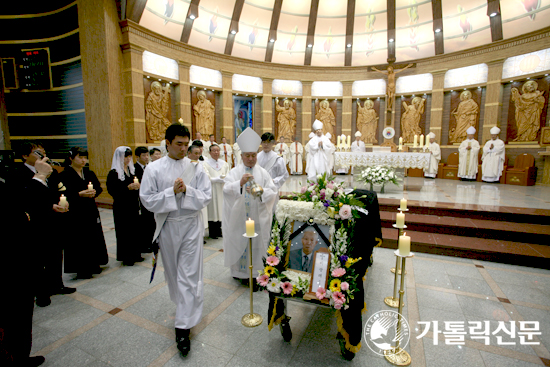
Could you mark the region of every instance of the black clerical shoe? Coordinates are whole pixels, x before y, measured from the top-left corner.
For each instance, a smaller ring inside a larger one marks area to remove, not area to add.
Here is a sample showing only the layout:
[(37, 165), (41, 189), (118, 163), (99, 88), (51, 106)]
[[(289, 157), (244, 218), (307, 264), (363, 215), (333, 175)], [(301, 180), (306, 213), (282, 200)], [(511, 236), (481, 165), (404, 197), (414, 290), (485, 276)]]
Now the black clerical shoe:
[(177, 328), (175, 329), (176, 333), (176, 341), (178, 350), (181, 352), (184, 357), (187, 356), (190, 350), (190, 341), (189, 337), (190, 333), (190, 329), (181, 329)]
[(50, 305), (51, 304), (51, 300), (50, 297), (41, 296), (36, 298), (36, 305), (40, 307), (46, 307)]
[(27, 367), (34, 367), (42, 365), (45, 361), (45, 358), (42, 356), (33, 356), (35, 357), (30, 357), (26, 360), (22, 366)]
[(292, 332), (289, 323), (290, 317), (287, 317), (287, 318), (282, 321), (281, 320), (280, 327), (281, 335), (283, 336), (283, 340), (286, 342), (290, 342), (292, 339)]
[(71, 294), (76, 292), (76, 288), (67, 287), (63, 286), (63, 287), (56, 289), (52, 291), (52, 295), (57, 294)]

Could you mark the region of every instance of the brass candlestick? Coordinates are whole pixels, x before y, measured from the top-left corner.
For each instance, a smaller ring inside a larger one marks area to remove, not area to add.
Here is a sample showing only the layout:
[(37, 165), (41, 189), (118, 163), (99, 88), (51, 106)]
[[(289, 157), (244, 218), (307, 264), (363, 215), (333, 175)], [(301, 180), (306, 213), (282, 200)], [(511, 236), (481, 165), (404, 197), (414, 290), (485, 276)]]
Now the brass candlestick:
[[(398, 280), (398, 276), (402, 275), (402, 271), (400, 267), (399, 257), (396, 257), (396, 267), (391, 269), (393, 274), (395, 274), (394, 281), (393, 296), (387, 297), (384, 299), (384, 303), (390, 307), (394, 308), (398, 308), (400, 304), (397, 295)], [(408, 226), (399, 227), (395, 224), (391, 225), (399, 230), (398, 234), (398, 238), (403, 235), (404, 230)]]
[[(400, 338), (395, 337), (396, 343), (395, 347), (384, 351), (384, 355), (387, 361), (397, 366), (408, 366), (412, 361), (410, 354), (406, 351), (400, 347)], [(399, 301), (397, 328), (396, 336), (401, 335), (402, 327), (402, 315), (404, 288), (404, 281), (405, 277), (404, 274), (401, 278), (398, 303)], [(413, 253), (409, 253), (409, 255), (401, 255), (397, 249), (395, 252), (397, 259), (401, 258), (401, 267), (403, 271), (405, 270), (406, 258), (411, 257), (411, 259), (414, 255)]]
[(241, 320), (242, 324), (247, 327), (255, 327), (260, 325), (263, 321), (262, 316), (253, 312), (253, 286), (254, 288), (253, 279), (253, 274), (252, 251), (252, 239), (259, 235), (255, 232), (253, 236), (248, 236), (244, 233), (243, 236), (249, 239), (249, 264), (250, 276), (249, 280), (250, 294), (250, 313), (244, 315)]

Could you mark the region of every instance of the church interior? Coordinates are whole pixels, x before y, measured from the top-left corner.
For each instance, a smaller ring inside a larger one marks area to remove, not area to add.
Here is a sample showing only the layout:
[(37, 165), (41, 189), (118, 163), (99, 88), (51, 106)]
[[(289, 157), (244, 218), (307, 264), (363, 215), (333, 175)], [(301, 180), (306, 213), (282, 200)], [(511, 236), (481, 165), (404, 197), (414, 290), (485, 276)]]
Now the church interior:
[[(96, 199), (109, 258), (101, 273), (84, 280), (63, 273), (63, 283), (78, 290), (72, 294), (51, 296), (51, 306), (34, 308), (31, 355), (45, 356), (44, 366), (276, 366), (391, 365), (383, 356), (370, 349), (366, 335), (351, 362), (342, 358), (334, 310), (303, 302), (287, 302), (293, 339), (285, 342), (278, 327), (267, 330), (269, 292), (253, 292), (254, 309), (265, 319), (257, 328), (245, 328), (240, 321), (250, 304), (249, 287), (236, 281), (224, 265), (223, 238), (204, 236), (204, 308), (201, 322), (190, 330), (192, 350), (186, 358), (179, 355), (174, 338), (175, 305), (170, 300), (162, 259), (150, 284), (152, 254), (144, 254), (145, 260), (129, 267), (116, 260), (117, 247), (112, 198), (105, 188), (114, 151), (119, 146), (161, 148), (167, 126), (179, 122), (189, 129), (192, 139), (213, 140), (222, 146), (221, 155), (233, 168), (238, 165), (235, 142), (247, 127), (259, 134), (270, 133), (289, 150), (288, 179), (278, 192), (283, 199), (291, 197), (307, 183), (308, 152), (294, 153), (310, 141), (314, 120), (320, 120), (335, 148), (334, 179), (350, 188), (370, 189), (360, 176), (365, 164), (352, 163), (352, 141), (362, 141), (366, 154), (397, 155), (398, 184), (369, 186), (377, 193), (382, 237), (363, 282), (365, 306), (361, 327), (380, 310), (391, 310), (383, 300), (397, 288), (394, 253), (403, 230), (395, 227), (401, 198), (409, 202), (405, 217), (414, 257), (407, 260), (403, 310), (411, 331), (406, 349), (414, 366), (550, 366), (550, 41), (550, 0), (386, 0), (35, 0), (7, 4), (0, 9), (0, 23), (5, 31), (0, 40), (2, 72), (0, 95), (0, 166), (21, 164), (20, 149), (28, 141), (39, 141), (52, 162), (62, 163), (73, 146), (89, 151), (89, 165), (104, 190)], [(483, 182), (483, 148), (494, 136), (504, 143), (503, 168), (495, 182)], [(480, 144), (473, 180), (459, 178), (459, 147), (470, 135)], [(404, 157), (426, 155), (431, 136), (441, 149), (432, 178), (425, 177), (425, 168)], [(474, 335), (468, 324), (485, 321), (486, 340)], [(451, 332), (452, 323), (462, 325), (463, 333)]]

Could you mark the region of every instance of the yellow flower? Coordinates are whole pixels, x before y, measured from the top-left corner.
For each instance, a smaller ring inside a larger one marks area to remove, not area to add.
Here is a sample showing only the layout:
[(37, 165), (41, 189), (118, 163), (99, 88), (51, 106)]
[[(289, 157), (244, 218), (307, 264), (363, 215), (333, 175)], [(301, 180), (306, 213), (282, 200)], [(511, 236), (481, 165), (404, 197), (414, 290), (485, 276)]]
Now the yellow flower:
[(339, 207), (342, 207), (343, 205), (344, 204), (340, 202), (339, 205)]
[(354, 264), (362, 259), (361, 257), (360, 257), (356, 259), (350, 258), (349, 257), (345, 264), (346, 268), (348, 268)]
[(275, 246), (271, 246), (268, 248), (268, 252), (267, 250), (268, 254), (275, 256), (273, 255), (275, 255), (275, 251), (276, 247)]
[(330, 282), (330, 286), (329, 287), (332, 292), (336, 292), (341, 290), (340, 289), (341, 281), (338, 279), (334, 279)]
[(270, 276), (274, 273), (275, 269), (271, 266), (267, 266), (266, 268), (265, 266), (264, 273), (269, 276)]
[(296, 294), (297, 290), (296, 286), (294, 285), (293, 284), (293, 289), (291, 293), (292, 297), (293, 296)]

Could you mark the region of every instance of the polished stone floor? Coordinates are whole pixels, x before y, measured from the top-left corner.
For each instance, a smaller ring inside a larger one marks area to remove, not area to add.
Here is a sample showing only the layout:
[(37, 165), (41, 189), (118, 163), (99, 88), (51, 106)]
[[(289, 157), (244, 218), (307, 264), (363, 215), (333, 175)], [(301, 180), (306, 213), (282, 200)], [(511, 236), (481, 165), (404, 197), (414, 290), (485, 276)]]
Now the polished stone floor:
[[(122, 266), (114, 258), (116, 247), (112, 210), (101, 209), (102, 222), (111, 259), (102, 273), (89, 280), (73, 280), (69, 274), (65, 276), (65, 285), (77, 287), (77, 292), (69, 296), (57, 295), (52, 297), (52, 304), (45, 308), (35, 307), (33, 327), (33, 353), (46, 356), (45, 366), (79, 367), (84, 366), (249, 366), (391, 366), (384, 358), (372, 353), (365, 342), (353, 361), (348, 363), (340, 357), (336, 333), (336, 320), (332, 311), (305, 304), (289, 303), (290, 322), (294, 336), (290, 344), (283, 341), (278, 329), (267, 331), (267, 294), (259, 292), (254, 294), (254, 309), (264, 316), (264, 323), (253, 330), (242, 326), (240, 320), (249, 309), (249, 290), (232, 279), (227, 268), (223, 266), (222, 240), (207, 240), (204, 250), (204, 302), (203, 319), (192, 331), (192, 350), (187, 358), (180, 357), (174, 342), (174, 304), (170, 301), (161, 263), (154, 281), (150, 284), (150, 259), (131, 267)], [(410, 343), (406, 348), (412, 355), (412, 366), (500, 366), (520, 367), (550, 365), (550, 271), (436, 255), (418, 254), (407, 263), (405, 316), (411, 327)], [(445, 335), (439, 333), (437, 346), (433, 331), (433, 321), (438, 321), (440, 330), (445, 330), (444, 321), (463, 321), (468, 332), (468, 322), (489, 321), (491, 334), (496, 330), (499, 322), (515, 321), (519, 331), (519, 321), (539, 321), (541, 335), (533, 340), (539, 345), (521, 345), (518, 334), (512, 339), (501, 331), (489, 337), (489, 346), (466, 335), (464, 345), (445, 345)], [(374, 265), (370, 269), (365, 282), (367, 311), (363, 318), (363, 325), (374, 312), (390, 309), (382, 301), (393, 292), (393, 275), (389, 269), (396, 264), (392, 250), (377, 248), (374, 254)], [(431, 321), (431, 329), (424, 338), (417, 339), (424, 327), (418, 321)], [(501, 339), (511, 345), (498, 345), (498, 336), (505, 336)]]

